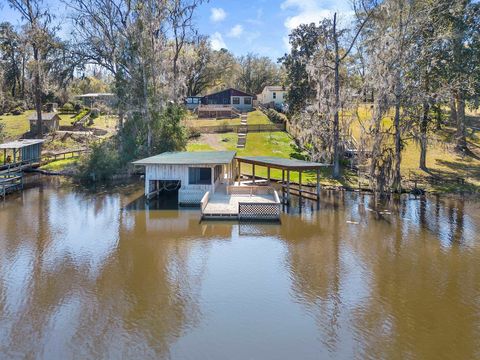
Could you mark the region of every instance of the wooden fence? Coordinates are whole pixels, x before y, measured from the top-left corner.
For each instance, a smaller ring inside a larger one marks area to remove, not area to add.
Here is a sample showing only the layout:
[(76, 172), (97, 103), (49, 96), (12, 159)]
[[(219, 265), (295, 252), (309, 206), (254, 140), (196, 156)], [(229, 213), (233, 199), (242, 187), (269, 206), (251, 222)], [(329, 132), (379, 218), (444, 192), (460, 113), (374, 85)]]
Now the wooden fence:
[(54, 161), (67, 159), (70, 158), (76, 158), (80, 156), (80, 155), (89, 151), (89, 149), (76, 149), (74, 150), (70, 150), (56, 153), (46, 154), (42, 156), (41, 163), (43, 165)]

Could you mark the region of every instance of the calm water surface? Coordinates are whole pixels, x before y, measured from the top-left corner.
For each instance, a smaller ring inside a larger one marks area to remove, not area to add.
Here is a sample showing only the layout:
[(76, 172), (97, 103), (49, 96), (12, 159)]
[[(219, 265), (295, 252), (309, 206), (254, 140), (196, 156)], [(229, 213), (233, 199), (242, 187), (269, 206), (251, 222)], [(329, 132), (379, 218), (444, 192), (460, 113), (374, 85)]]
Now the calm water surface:
[(421, 200), (402, 198), (391, 213), (377, 214), (371, 211), (370, 198), (348, 193), (324, 193), (319, 212), (309, 204), (291, 209), (292, 214), (282, 216), (282, 224), (240, 224), (232, 222), (199, 223), (199, 211), (194, 209), (182, 211), (145, 209), (141, 185), (131, 185), (108, 192), (87, 193), (52, 179), (7, 199), (0, 207), (0, 358), (16, 359), (303, 359), (480, 359), (480, 204), (474, 201), (433, 197)]

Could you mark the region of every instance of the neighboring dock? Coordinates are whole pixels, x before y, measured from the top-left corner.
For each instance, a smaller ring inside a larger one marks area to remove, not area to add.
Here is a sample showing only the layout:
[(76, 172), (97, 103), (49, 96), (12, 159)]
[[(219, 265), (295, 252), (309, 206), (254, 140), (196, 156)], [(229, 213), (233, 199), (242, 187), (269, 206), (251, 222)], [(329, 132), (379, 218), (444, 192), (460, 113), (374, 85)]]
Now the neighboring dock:
[(9, 193), (23, 189), (23, 173), (2, 173), (0, 176), (0, 197), (4, 199), (8, 193)]

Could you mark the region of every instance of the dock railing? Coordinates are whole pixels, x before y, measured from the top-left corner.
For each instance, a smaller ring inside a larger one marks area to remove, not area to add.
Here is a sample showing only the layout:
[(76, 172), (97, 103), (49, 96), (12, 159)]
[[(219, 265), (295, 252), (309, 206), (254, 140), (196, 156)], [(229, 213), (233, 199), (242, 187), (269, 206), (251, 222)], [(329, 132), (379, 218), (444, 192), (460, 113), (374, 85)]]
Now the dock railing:
[(238, 202), (238, 216), (239, 220), (269, 220), (276, 221), (280, 220), (281, 210), (281, 203), (277, 191), (270, 187), (249, 187), (252, 188), (257, 188), (257, 190), (262, 192), (262, 194), (272, 194), (274, 198), (274, 202)]
[(242, 196), (249, 195), (250, 197), (254, 195), (262, 195), (273, 194), (274, 190), (272, 187), (266, 186), (255, 186), (245, 185), (239, 186), (229, 185), (231, 186), (227, 186), (227, 194), (234, 196), (237, 195)]
[(200, 204), (201, 210), (202, 217), (205, 209), (209, 201), (210, 196), (210, 192), (208, 191), (207, 191), (201, 200)]

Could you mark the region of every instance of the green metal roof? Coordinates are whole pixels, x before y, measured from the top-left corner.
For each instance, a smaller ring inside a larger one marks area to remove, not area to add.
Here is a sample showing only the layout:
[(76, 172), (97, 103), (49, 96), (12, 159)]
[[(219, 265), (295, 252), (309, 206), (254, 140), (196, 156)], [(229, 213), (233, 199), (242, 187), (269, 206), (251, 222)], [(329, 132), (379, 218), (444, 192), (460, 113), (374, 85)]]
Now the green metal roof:
[(237, 153), (234, 151), (207, 151), (205, 152), (167, 152), (154, 156), (133, 162), (134, 165), (198, 165), (203, 164), (207, 165), (224, 164), (230, 164)]
[(312, 169), (318, 169), (318, 168), (331, 166), (332, 165), (322, 163), (312, 162), (294, 159), (281, 158), (277, 157), (263, 156), (247, 156), (245, 157), (236, 157), (239, 161), (263, 166), (267, 166), (277, 168), (290, 170), (294, 170), (305, 169), (305, 170)]

